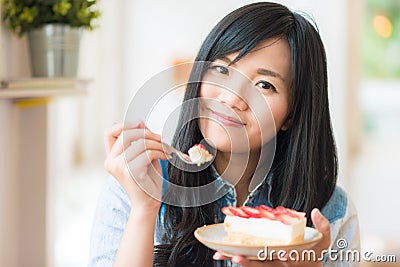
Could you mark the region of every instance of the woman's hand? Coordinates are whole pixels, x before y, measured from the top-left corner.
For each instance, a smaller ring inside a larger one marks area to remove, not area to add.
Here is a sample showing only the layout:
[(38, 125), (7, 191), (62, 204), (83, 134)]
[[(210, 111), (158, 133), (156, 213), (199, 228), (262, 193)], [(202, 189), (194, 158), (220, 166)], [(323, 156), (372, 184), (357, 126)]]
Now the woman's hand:
[(160, 205), (162, 183), (161, 172), (161, 168), (158, 159), (166, 159), (162, 146), (160, 136), (152, 132), (141, 121), (135, 123), (117, 124), (107, 131), (104, 136), (107, 155), (104, 165), (106, 170), (117, 179), (125, 190), (130, 199), (132, 208), (136, 212), (148, 212), (157, 213)]
[[(213, 255), (215, 260), (230, 260), (235, 263), (245, 267), (254, 267), (271, 266), (281, 267), (286, 266), (305, 267), (322, 266), (322, 261), (317, 261), (309, 262), (301, 259), (298, 261), (292, 261), (288, 258), (287, 261), (276, 260), (270, 261), (258, 261), (250, 260), (240, 255), (236, 255), (232, 258), (224, 256), (221, 253), (217, 252)], [(330, 225), (328, 220), (322, 215), (318, 209), (313, 209), (311, 214), (311, 218), (316, 228), (321, 232), (323, 236), (320, 242), (311, 249), (315, 251), (316, 258), (321, 258), (324, 250), (328, 250), (330, 243)]]
[(153, 133), (145, 126), (143, 122), (135, 122), (137, 123), (119, 124), (115, 125), (109, 130), (105, 132), (105, 144), (107, 152), (107, 156), (104, 165), (106, 170), (116, 178), (125, 190), (131, 202), (131, 213), (125, 226), (116, 257), (113, 266), (153, 266), (154, 238), (154, 227), (160, 204), (162, 184), (161, 169), (158, 159), (166, 159), (162, 146), (160, 136)]

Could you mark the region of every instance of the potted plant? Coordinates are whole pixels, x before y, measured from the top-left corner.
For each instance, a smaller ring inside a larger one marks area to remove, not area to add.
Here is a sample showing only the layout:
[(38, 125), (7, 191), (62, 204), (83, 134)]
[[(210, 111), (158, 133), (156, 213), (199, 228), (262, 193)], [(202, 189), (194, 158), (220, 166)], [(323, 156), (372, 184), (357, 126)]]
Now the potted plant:
[(12, 32), (19, 36), (27, 34), (30, 51), (33, 76), (61, 77), (76, 77), (77, 73), (79, 52), (79, 46), (82, 30), (90, 30), (94, 29), (94, 21), (101, 15), (96, 5), (98, 0), (2, 0), (2, 16), (3, 20)]

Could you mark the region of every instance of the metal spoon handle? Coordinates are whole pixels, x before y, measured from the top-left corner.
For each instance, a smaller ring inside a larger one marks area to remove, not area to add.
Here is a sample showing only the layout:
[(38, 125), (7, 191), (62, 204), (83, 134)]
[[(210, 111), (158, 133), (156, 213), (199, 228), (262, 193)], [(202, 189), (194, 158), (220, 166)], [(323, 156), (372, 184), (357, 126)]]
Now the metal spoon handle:
[(178, 156), (182, 161), (188, 164), (195, 164), (197, 163), (193, 162), (192, 161), (188, 155), (178, 150), (170, 145), (165, 143), (166, 142), (162, 142), (164, 149), (165, 153), (170, 155), (174, 154)]

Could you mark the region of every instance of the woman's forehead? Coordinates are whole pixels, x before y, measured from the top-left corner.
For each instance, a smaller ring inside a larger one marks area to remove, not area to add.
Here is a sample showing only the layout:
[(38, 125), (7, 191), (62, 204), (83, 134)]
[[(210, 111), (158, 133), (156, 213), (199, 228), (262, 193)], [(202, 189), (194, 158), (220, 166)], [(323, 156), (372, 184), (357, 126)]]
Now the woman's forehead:
[(226, 55), (218, 59), (225, 61), (229, 65), (234, 65), (238, 66), (246, 64), (247, 65), (251, 65), (255, 68), (270, 69), (280, 74), (282, 80), (289, 81), (291, 74), (291, 52), (289, 44), (286, 38), (277, 37), (275, 38), (271, 38), (259, 43), (255, 48), (250, 51), (238, 60), (236, 58), (240, 55), (240, 51), (236, 52)]
[(290, 47), (287, 39), (284, 35), (279, 37), (275, 37), (266, 39), (257, 44), (254, 48), (247, 52), (243, 55), (241, 54), (244, 48), (240, 49), (239, 50), (234, 52), (226, 53), (221, 54), (214, 59), (216, 60), (218, 59), (223, 60), (228, 62), (226, 63), (234, 63), (249, 55), (256, 53), (266, 48), (272, 47), (275, 49), (280, 46), (281, 50), (286, 50), (286, 54), (290, 54)]

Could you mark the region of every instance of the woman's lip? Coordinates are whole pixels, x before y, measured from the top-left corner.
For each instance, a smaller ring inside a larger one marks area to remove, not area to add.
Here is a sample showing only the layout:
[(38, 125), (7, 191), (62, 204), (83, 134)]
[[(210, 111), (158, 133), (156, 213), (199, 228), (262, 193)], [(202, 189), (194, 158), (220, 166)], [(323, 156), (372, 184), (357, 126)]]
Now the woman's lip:
[(218, 118), (222, 123), (227, 124), (228, 122), (228, 124), (232, 123), (233, 124), (242, 126), (246, 125), (246, 124), (235, 118), (230, 117), (220, 113), (214, 111), (210, 109), (209, 109), (211, 113), (217, 116), (217, 120)]

